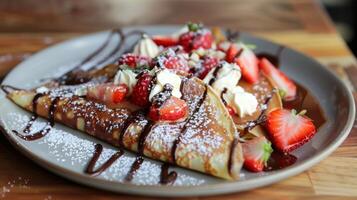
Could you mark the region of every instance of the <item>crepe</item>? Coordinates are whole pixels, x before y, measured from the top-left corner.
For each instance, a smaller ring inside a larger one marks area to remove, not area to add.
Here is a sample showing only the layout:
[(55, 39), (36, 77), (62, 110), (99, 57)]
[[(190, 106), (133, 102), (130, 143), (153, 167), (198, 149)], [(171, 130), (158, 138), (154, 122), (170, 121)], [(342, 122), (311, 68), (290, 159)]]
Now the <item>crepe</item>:
[[(238, 136), (235, 125), (220, 99), (210, 86), (206, 86), (202, 81), (196, 78), (190, 78), (184, 80), (181, 90), (183, 99), (187, 102), (189, 109), (189, 116), (185, 121), (177, 122), (153, 122), (147, 118), (145, 112), (135, 111), (128, 107), (112, 109), (106, 106), (69, 93), (61, 95), (60, 88), (41, 95), (37, 100), (36, 110), (33, 110), (33, 100), (37, 93), (33, 90), (16, 90), (9, 93), (8, 98), (21, 107), (38, 115), (50, 119), (53, 115), (53, 120), (86, 133), (118, 147), (122, 147), (135, 152), (140, 152), (150, 158), (175, 164), (182, 167), (198, 171), (225, 179), (238, 179), (243, 162), (241, 145), (238, 141)], [(55, 108), (51, 115), (50, 106)], [(51, 106), (52, 102), (56, 104)]]

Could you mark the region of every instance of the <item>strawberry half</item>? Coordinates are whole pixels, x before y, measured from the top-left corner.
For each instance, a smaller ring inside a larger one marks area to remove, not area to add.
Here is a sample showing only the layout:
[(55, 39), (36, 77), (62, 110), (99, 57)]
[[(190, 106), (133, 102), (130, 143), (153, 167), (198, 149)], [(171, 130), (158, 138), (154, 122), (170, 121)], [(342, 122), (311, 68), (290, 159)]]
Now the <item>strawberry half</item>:
[(263, 136), (259, 136), (247, 141), (247, 142), (243, 143), (243, 147), (244, 167), (248, 170), (254, 172), (259, 172), (263, 171), (264, 167), (266, 166), (267, 162), (270, 157), (272, 152), (273, 152), (270, 141), (266, 139), (267, 138)]
[(296, 97), (297, 89), (297, 88), (293, 81), (288, 78), (285, 74), (274, 66), (268, 59), (264, 58), (262, 58), (259, 63), (259, 66), (263, 73), (272, 79), (277, 85), (281, 95), (283, 99), (287, 101), (292, 100)]
[(156, 35), (157, 36), (153, 36), (152, 39), (158, 46), (168, 47), (177, 45), (178, 43), (178, 39), (168, 36), (164, 36)]
[(254, 84), (258, 82), (259, 76), (258, 60), (253, 51), (248, 48), (246, 48), (240, 47), (243, 48), (243, 49), (239, 56), (238, 54), (235, 59), (236, 64), (240, 67), (242, 73), (242, 77), (249, 83)]
[(133, 91), (131, 97), (131, 102), (135, 104), (142, 107), (147, 106), (149, 103), (149, 96), (151, 88), (151, 82), (153, 77), (149, 74), (147, 73), (143, 73), (139, 78), (135, 86), (133, 87)]
[(307, 142), (313, 137), (316, 132), (316, 129), (311, 119), (305, 116), (304, 117), (305, 111), (301, 111), (298, 115), (295, 110), (278, 109), (271, 112), (267, 115), (267, 120), (265, 125), (267, 130), (274, 145), (277, 149), (283, 152), (289, 152), (297, 148)]
[(143, 56), (141, 56), (135, 55), (131, 53), (126, 53), (128, 54), (123, 54), (118, 60), (118, 64), (121, 65), (126, 65), (132, 68), (134, 68), (138, 66), (147, 65), (151, 64), (150, 63), (150, 58)]
[(226, 55), (225, 60), (228, 62), (232, 63), (237, 55), (239, 51), (236, 45), (234, 44), (230, 44), (230, 45), (227, 51), (226, 50)]
[(128, 93), (129, 90), (126, 84), (115, 85), (111, 83), (106, 83), (104, 84), (96, 85), (96, 86), (88, 88), (87, 97), (107, 104), (112, 104), (112, 103), (116, 104), (122, 102), (125, 98)]
[(173, 96), (170, 97), (170, 98), (165, 101), (162, 105), (158, 107), (154, 105), (150, 106), (149, 116), (152, 120), (157, 121), (162, 121), (160, 120), (167, 121), (174, 121), (178, 120), (187, 116), (188, 111), (188, 107), (186, 102), (185, 101)]

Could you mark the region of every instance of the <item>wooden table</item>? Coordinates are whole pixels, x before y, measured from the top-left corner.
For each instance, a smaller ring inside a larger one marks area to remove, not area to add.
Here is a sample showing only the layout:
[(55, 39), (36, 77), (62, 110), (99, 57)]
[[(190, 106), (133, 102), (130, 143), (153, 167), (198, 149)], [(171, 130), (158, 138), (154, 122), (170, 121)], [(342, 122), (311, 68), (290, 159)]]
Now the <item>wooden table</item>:
[[(141, 1), (137, 0), (126, 1), (122, 0), (86, 1), (55, 0), (43, 2), (32, 0), (1, 0), (0, 8), (0, 76), (4, 77), (9, 70), (35, 52), (55, 43), (89, 32), (127, 25), (156, 24), (180, 24), (190, 21), (201, 21), (208, 25), (217, 25), (250, 32), (267, 39), (289, 46), (313, 57), (335, 71), (354, 91), (357, 86), (357, 71), (355, 59), (318, 2), (307, 0), (288, 1), (284, 0), (223, 0), (219, 1), (211, 0), (206, 1), (154, 0)], [(299, 175), (269, 186), (246, 192), (221, 196), (205, 197), (193, 197), (188, 199), (320, 199), (357, 199), (357, 125), (356, 123), (347, 140), (328, 158), (309, 170)], [(116, 194), (82, 186), (59, 177), (41, 168), (15, 150), (0, 133), (0, 199), (118, 199), (145, 199), (140, 197)]]

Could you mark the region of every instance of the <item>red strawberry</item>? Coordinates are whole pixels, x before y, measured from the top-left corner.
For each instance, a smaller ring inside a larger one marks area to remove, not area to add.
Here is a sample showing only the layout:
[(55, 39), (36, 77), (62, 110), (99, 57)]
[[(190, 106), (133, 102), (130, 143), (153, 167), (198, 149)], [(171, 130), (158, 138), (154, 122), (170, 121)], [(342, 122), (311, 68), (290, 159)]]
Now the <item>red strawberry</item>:
[(188, 107), (186, 102), (185, 101), (173, 96), (172, 96), (164, 102), (161, 106), (157, 107), (153, 105), (150, 107), (149, 116), (152, 120), (157, 121), (161, 120), (166, 121), (175, 121), (182, 118), (187, 116), (188, 111)]
[(163, 64), (165, 68), (174, 70), (187, 72), (189, 71), (189, 67), (187, 61), (183, 58), (176, 56), (172, 56), (174, 57), (169, 56), (169, 57), (163, 59)]
[(150, 59), (148, 57), (135, 55), (131, 53), (129, 53), (122, 55), (118, 60), (118, 64), (121, 65), (128, 65), (130, 67), (134, 68), (138, 66), (147, 65), (151, 64), (150, 63)]
[(103, 84), (97, 85), (88, 89), (87, 97), (101, 102), (109, 104), (113, 103), (116, 104), (122, 102), (128, 93), (128, 88), (126, 84), (115, 85), (111, 83), (107, 83)]
[(259, 136), (247, 141), (247, 142), (243, 143), (243, 147), (244, 167), (248, 170), (254, 172), (258, 172), (263, 171), (264, 167), (265, 167), (270, 156), (273, 151), (270, 141), (266, 139), (267, 138), (263, 136)]
[(272, 79), (277, 85), (282, 94), (281, 94), (283, 99), (288, 101), (294, 99), (296, 95), (297, 89), (297, 88), (293, 81), (288, 78), (285, 74), (275, 67), (274, 66), (268, 59), (264, 58), (262, 58), (259, 63), (259, 66), (263, 73)]
[(157, 36), (153, 36), (152, 39), (157, 45), (165, 47), (173, 46), (178, 44), (178, 39), (168, 36), (164, 36), (156, 35)]
[(146, 73), (140, 76), (136, 84), (133, 89), (133, 91), (131, 97), (131, 102), (135, 104), (142, 107), (147, 106), (149, 103), (149, 93), (150, 95), (152, 77), (150, 74)]
[(211, 48), (212, 44), (214, 40), (212, 33), (208, 30), (207, 29), (203, 29), (199, 24), (188, 24), (189, 30), (189, 31), (180, 35), (178, 43), (184, 47), (185, 51), (189, 52), (192, 50), (200, 48), (208, 49)]
[(214, 57), (210, 57), (206, 56), (207, 57), (204, 57), (202, 64), (202, 70), (199, 75), (199, 78), (204, 79), (204, 77), (208, 74), (210, 70), (217, 66), (219, 63), (219, 59)]
[(252, 84), (257, 83), (258, 79), (259, 79), (259, 75), (258, 60), (254, 53), (254, 52), (247, 48), (244, 48), (240, 54), (236, 56), (235, 61), (240, 68), (242, 73), (242, 76), (247, 82)]
[(305, 143), (311, 139), (316, 132), (316, 129), (311, 119), (307, 117), (303, 116), (306, 111), (302, 111), (298, 115), (295, 110), (279, 109), (270, 112), (267, 116), (266, 127), (272, 141), (275, 147), (279, 150), (283, 152), (289, 152), (297, 148)]
[(225, 59), (226, 61), (231, 63), (232, 62), (236, 59), (235, 58), (237, 55), (239, 51), (236, 45), (234, 44), (230, 44), (230, 45), (226, 53), (226, 57)]

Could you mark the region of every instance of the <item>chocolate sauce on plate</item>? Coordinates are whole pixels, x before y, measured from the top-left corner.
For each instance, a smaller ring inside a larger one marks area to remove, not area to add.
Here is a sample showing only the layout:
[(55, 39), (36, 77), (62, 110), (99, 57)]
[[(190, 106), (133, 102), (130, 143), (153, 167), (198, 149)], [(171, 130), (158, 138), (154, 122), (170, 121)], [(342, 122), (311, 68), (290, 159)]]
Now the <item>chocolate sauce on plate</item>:
[(297, 157), (291, 154), (278, 152), (279, 151), (273, 151), (267, 163), (267, 165), (264, 169), (264, 171), (270, 171), (282, 169), (288, 167), (292, 165), (297, 161)]
[(122, 150), (120, 150), (112, 155), (110, 158), (99, 167), (96, 169), (94, 169), (95, 166), (103, 150), (103, 146), (100, 144), (96, 144), (94, 153), (90, 161), (85, 170), (85, 173), (89, 174), (93, 176), (97, 176), (99, 175), (107, 169), (118, 159), (123, 155), (124, 151)]
[(169, 172), (169, 166), (171, 166), (167, 163), (163, 163), (161, 167), (160, 182), (160, 184), (167, 185), (165, 184), (170, 184), (174, 183), (177, 177), (177, 172), (173, 171)]

